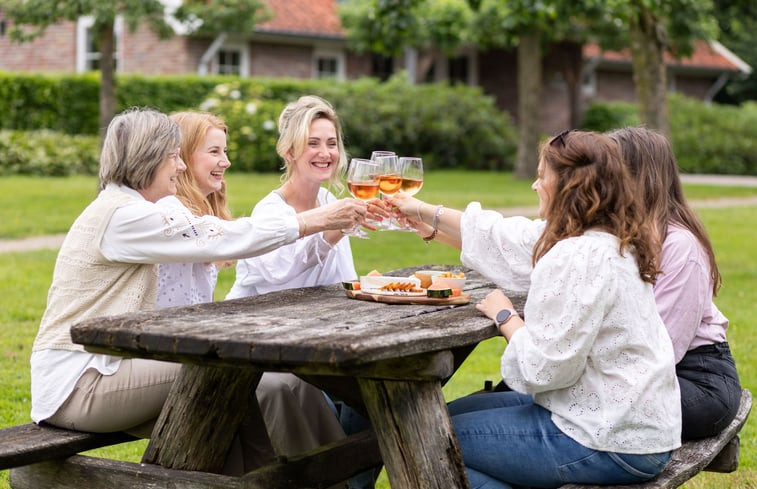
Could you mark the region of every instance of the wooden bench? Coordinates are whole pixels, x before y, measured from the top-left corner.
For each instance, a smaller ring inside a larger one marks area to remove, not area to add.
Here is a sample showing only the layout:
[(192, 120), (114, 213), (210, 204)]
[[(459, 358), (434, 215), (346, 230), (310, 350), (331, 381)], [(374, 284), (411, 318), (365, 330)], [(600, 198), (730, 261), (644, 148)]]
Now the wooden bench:
[(0, 470), (32, 464), (42, 461), (65, 458), (84, 451), (135, 440), (132, 436), (125, 433), (89, 433), (67, 430), (47, 425), (40, 426), (32, 423), (0, 429)]
[[(10, 474), (11, 488), (16, 489), (35, 489), (52, 486), (58, 489), (78, 489), (92, 487), (106, 487), (110, 489), (132, 489), (136, 487), (148, 487), (154, 489), (170, 489), (178, 487), (196, 489), (240, 489), (263, 488), (292, 489), (330, 487), (369, 468), (380, 466), (381, 458), (376, 437), (370, 429), (291, 458), (280, 457), (272, 463), (259, 468), (240, 477), (232, 477), (204, 472), (168, 469), (153, 464), (128, 462), (81, 456), (65, 456), (76, 452), (77, 446), (86, 449), (117, 443), (119, 434), (109, 439), (96, 434), (92, 437), (80, 436), (85, 434), (44, 427), (42, 435), (31, 430), (29, 437), (15, 436), (16, 440), (22, 439), (22, 445), (31, 445), (31, 438), (42, 439), (47, 446), (55, 445), (55, 450), (33, 450), (26, 446), (16, 452), (25, 451), (24, 457), (5, 457), (7, 441), (3, 437), (3, 468), (14, 467)], [(36, 462), (31, 465), (17, 466), (30, 461)], [(75, 443), (66, 441), (75, 438), (80, 440)]]
[(609, 486), (572, 484), (564, 485), (559, 489), (606, 489), (610, 487), (626, 487), (636, 489), (668, 489), (678, 487), (702, 471), (729, 473), (734, 471), (738, 468), (739, 446), (739, 432), (744, 425), (750, 413), (752, 402), (752, 396), (749, 390), (743, 388), (739, 409), (736, 416), (729, 426), (719, 434), (715, 436), (699, 440), (685, 442), (680, 448), (675, 451), (670, 461), (662, 473), (653, 479), (645, 483), (625, 486)]

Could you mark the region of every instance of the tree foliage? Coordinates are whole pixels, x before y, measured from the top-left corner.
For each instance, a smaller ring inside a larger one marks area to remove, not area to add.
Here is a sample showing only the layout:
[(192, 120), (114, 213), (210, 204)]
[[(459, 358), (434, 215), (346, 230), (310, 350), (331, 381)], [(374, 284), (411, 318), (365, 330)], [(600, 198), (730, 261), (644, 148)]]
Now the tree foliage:
[(13, 41), (26, 42), (40, 36), (51, 26), (65, 20), (74, 22), (87, 15), (93, 19), (92, 31), (98, 40), (100, 51), (100, 63), (101, 81), (99, 100), (100, 104), (100, 124), (103, 129), (113, 117), (116, 97), (114, 50), (114, 27), (117, 17), (121, 17), (132, 32), (141, 24), (146, 25), (161, 38), (171, 37), (179, 29), (186, 34), (206, 35), (221, 32), (250, 32), (259, 21), (268, 19), (268, 12), (262, 0), (225, 0), (217, 2), (208, 2), (204, 0), (163, 1), (156, 0), (5, 0), (5, 13), (12, 23), (9, 33)]
[(715, 8), (715, 15), (721, 32), (719, 40), (753, 68), (752, 73), (743, 79), (737, 79), (729, 82), (716, 98), (718, 102), (737, 104), (750, 100), (757, 100), (757, 52), (754, 48), (757, 43), (757, 2), (735, 2), (731, 0), (714, 0)]

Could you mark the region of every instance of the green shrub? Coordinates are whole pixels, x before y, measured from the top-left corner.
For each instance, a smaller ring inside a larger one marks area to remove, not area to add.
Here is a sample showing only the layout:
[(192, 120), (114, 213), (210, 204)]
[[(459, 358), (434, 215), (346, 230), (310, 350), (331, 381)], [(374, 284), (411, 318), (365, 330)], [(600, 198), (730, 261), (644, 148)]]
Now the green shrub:
[[(708, 104), (676, 94), (670, 94), (668, 99), (671, 131), (671, 140), (681, 172), (689, 173), (757, 175), (757, 140), (754, 136), (754, 129), (757, 125), (757, 104), (753, 102), (746, 103), (739, 107), (730, 105)], [(627, 103), (602, 103), (592, 103), (586, 110), (582, 122), (582, 128), (591, 130), (604, 131), (630, 126), (638, 125), (638, 111), (635, 104)]]
[[(285, 104), (305, 94), (321, 95), (332, 103), (342, 118), (348, 154), (355, 156), (369, 156), (373, 149), (390, 148), (401, 154), (422, 156), (427, 168), (512, 169), (516, 147), (516, 132), (507, 115), (497, 109), (491, 97), (485, 96), (479, 88), (438, 84), (411, 86), (402, 75), (384, 84), (373, 78), (337, 83), (330, 80), (277, 79), (187, 75), (147, 77), (136, 75), (119, 75), (117, 79), (117, 112), (133, 106), (150, 107), (166, 112), (201, 108), (224, 116), (230, 128), (229, 148), (233, 171), (278, 171), (282, 164), (275, 152), (278, 115)], [(9, 114), (1, 121), (5, 129), (49, 129), (71, 134), (99, 134), (98, 97), (98, 74), (76, 75), (54, 75), (0, 74), (0, 113)], [(68, 162), (62, 162), (60, 170), (71, 167)], [(7, 167), (20, 168), (24, 165), (7, 163)], [(36, 166), (29, 163), (27, 170)]]
[(24, 175), (53, 176), (65, 176), (75, 174), (94, 175), (98, 172), (99, 149), (99, 140), (98, 136), (78, 135), (65, 135), (61, 133), (47, 130), (35, 131), (14, 131), (0, 130), (0, 176), (17, 174)]
[(739, 107), (727, 105), (705, 104), (695, 100), (676, 95), (670, 97), (670, 118), (672, 130), (671, 138), (680, 168), (687, 173), (712, 173), (757, 175), (757, 139), (753, 130), (757, 125), (757, 105), (752, 102)]
[[(484, 96), (479, 89), (461, 86), (452, 87), (442, 84), (411, 86), (401, 76), (384, 83), (368, 78), (346, 83), (315, 81), (278, 81), (272, 84), (257, 84), (241, 81), (220, 84), (198, 107), (222, 116), (230, 127), (229, 152), (233, 164), (232, 171), (278, 171), (282, 163), (275, 151), (278, 115), (286, 104), (305, 94), (319, 95), (332, 103), (342, 119), (346, 150), (352, 157), (368, 157), (374, 149), (391, 149), (402, 155), (422, 156), (426, 168), (512, 169), (516, 147), (516, 132), (506, 115), (496, 108), (491, 98)], [(285, 98), (268, 100), (274, 93)]]
[(603, 132), (625, 127), (634, 126), (639, 124), (638, 109), (635, 104), (620, 102), (596, 102), (589, 105), (584, 112), (582, 116), (581, 125), (581, 129)]

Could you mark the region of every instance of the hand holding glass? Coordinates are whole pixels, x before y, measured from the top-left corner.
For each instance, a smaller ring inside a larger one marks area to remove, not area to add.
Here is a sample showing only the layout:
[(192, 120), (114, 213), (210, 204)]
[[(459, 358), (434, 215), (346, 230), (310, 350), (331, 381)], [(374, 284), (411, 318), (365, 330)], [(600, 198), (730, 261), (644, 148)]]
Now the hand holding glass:
[[(347, 186), (350, 193), (354, 198), (366, 201), (376, 198), (379, 192), (378, 168), (377, 164), (369, 160), (357, 158), (353, 158), (350, 163), (346, 176)], [(359, 223), (351, 229), (345, 232), (347, 235), (360, 238), (368, 238), (368, 235), (361, 229)]]
[[(379, 188), (381, 196), (391, 196), (395, 194), (400, 190), (402, 183), (402, 173), (399, 164), (398, 156), (394, 155), (384, 155), (376, 157), (376, 162), (379, 167)], [(387, 224), (382, 228), (388, 230), (397, 230), (401, 229), (396, 220), (392, 216)]]
[[(399, 165), (402, 177), (400, 191), (411, 196), (415, 195), (421, 188), (423, 184), (423, 165), (421, 157), (401, 157), (399, 160)], [(402, 224), (400, 230), (413, 232), (418, 231), (406, 221), (408, 220), (404, 218), (399, 220)]]

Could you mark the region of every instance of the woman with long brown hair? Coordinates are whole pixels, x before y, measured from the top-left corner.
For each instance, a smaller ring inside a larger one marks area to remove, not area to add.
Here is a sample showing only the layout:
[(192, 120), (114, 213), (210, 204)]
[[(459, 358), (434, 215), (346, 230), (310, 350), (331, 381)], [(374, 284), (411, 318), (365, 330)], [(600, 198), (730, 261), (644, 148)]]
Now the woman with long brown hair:
[(660, 273), (653, 289), (659, 312), (673, 343), (678, 379), (681, 391), (682, 417), (682, 439), (687, 440), (713, 436), (727, 427), (737, 413), (740, 400), (741, 388), (735, 362), (726, 339), (726, 332), (729, 322), (713, 302), (722, 281), (715, 258), (714, 250), (702, 222), (686, 201), (680, 180), (676, 160), (669, 140), (660, 133), (639, 126), (612, 131), (608, 135), (619, 144), (624, 161), (628, 166), (642, 196), (643, 208), (662, 241)]
[(424, 238), (440, 238), (460, 248), (462, 262), (506, 289), (528, 291), (523, 318), (515, 311), (509, 298), (500, 290), (493, 291), (477, 305), (509, 342), (501, 358), (501, 374), (512, 391), (473, 395), (450, 402), (449, 409), (472, 487), (508, 488), (512, 485), (556, 487), (569, 483), (596, 484), (632, 484), (650, 479), (661, 472), (680, 441), (681, 414), (672, 347), (655, 305), (652, 286), (657, 275), (657, 241), (634, 194), (633, 182), (613, 140), (595, 132), (567, 131), (550, 140), (541, 148), (538, 176), (532, 187), (538, 194), (540, 219), (505, 218), (498, 212), (484, 210), (474, 201), (463, 213), (402, 196), (390, 200), (407, 218), (422, 221)]

